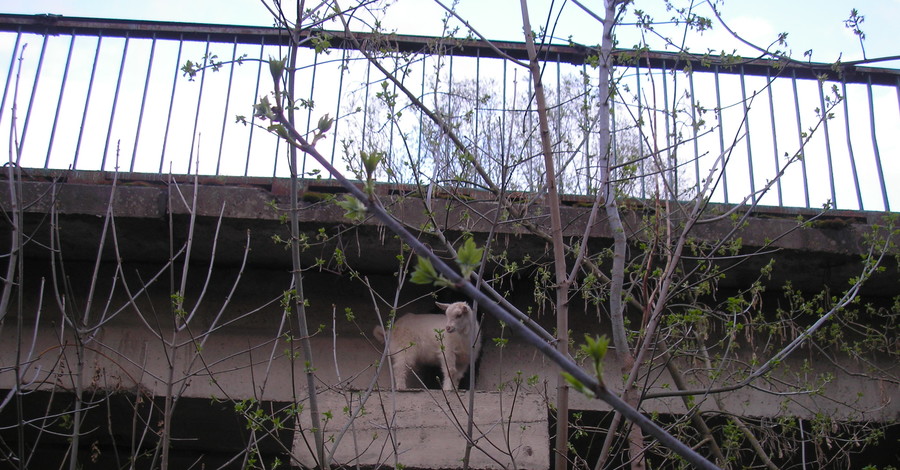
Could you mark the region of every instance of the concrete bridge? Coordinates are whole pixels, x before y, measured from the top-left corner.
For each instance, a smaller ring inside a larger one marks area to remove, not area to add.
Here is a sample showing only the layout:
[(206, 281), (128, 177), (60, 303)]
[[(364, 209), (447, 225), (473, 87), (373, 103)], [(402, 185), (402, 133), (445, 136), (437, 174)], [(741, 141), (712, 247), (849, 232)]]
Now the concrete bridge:
[[(371, 329), (388, 317), (390, 304), (400, 306), (399, 313), (433, 311), (432, 289), (407, 283), (409, 253), (375, 221), (352, 224), (328, 197), (343, 192), (328, 181), (307, 181), (300, 223), (308, 245), (303, 254), (303, 289), (312, 336), (314, 364), (306, 365), (300, 353), (294, 315), (284, 313), (281, 301), (293, 287), (283, 208), (287, 206), (288, 184), (282, 178), (204, 177), (25, 170), (17, 199), (23, 209), (23, 275), (0, 330), (0, 392), (6, 399), (0, 413), (0, 435), (8, 447), (38, 445), (30, 468), (58, 466), (67, 453), (74, 391), (84, 394), (82, 447), (98, 466), (121, 464), (121, 455), (145, 453), (148, 462), (163, 424), (172, 426), (171, 462), (181, 469), (200, 462), (208, 468), (244, 462), (250, 447), (267, 463), (277, 458), (292, 465), (314, 465), (307, 407), (309, 392), (304, 371), (314, 367), (319, 404), (328, 417), (323, 425), (336, 463), (439, 468), (458, 467), (465, 450), (467, 395), (429, 389), (391, 393), (380, 344), (372, 340)], [(743, 254), (771, 245), (765, 254), (733, 263), (714, 294), (723, 298), (753, 279), (772, 258), (777, 265), (760, 298), (773, 313), (786, 281), (808, 295), (826, 288), (837, 296), (860, 271), (864, 240), (885, 213), (834, 210), (816, 218), (816, 211), (758, 207), (738, 230)], [(513, 463), (520, 468), (547, 468), (550, 460), (550, 407), (555, 396), (556, 368), (492, 319), (484, 318), (484, 351), (475, 375), (473, 467), (494, 468)], [(727, 408), (742, 416), (812, 419), (823, 413), (838, 421), (896, 422), (900, 408), (897, 384), (865, 378), (866, 367), (896, 368), (889, 357), (837, 364), (817, 360), (818, 351), (804, 349), (791, 356), (779, 374), (828, 374), (830, 378), (816, 394), (790, 398), (746, 387), (720, 396)], [(471, 214), (493, 209), (471, 192), (465, 199), (436, 198), (435, 213), (453, 238), (466, 231), (482, 242), (491, 226)], [(513, 224), (496, 227), (494, 251), (521, 265), (548, 260), (546, 242)], [(534, 270), (525, 270), (495, 283), (508, 300), (550, 330), (555, 320), (536, 296)], [(377, 189), (392, 213), (412, 228), (426, 225), (422, 202), (409, 187), (384, 186)], [(884, 273), (869, 279), (861, 293), (866, 301), (888, 306), (900, 292), (893, 258)], [(592, 303), (574, 298), (570, 323), (575, 338), (608, 330)], [(588, 209), (581, 198), (568, 198), (564, 210), (568, 236), (582, 235)], [(678, 396), (644, 400), (643, 412), (677, 417), (687, 410)], [(696, 237), (716, 242), (734, 228), (733, 220), (726, 218), (697, 228)], [(607, 405), (575, 394), (572, 409), (606, 417)], [(648, 392), (669, 391), (672, 378), (662, 371), (648, 379)], [(611, 243), (605, 223), (595, 226), (589, 243), (598, 249)], [(637, 226), (648, 209), (636, 204), (626, 212), (629, 230)], [(14, 233), (9, 222), (3, 226), (3, 246), (11, 246)], [(12, 221), (10, 191), (3, 191), (2, 205)], [(619, 366), (611, 363), (607, 380), (614, 388)], [(446, 289), (435, 294), (441, 301), (460, 300)], [(743, 344), (748, 359), (759, 345)], [(713, 410), (716, 403), (706, 398), (700, 408)], [(833, 404), (853, 402), (855, 413)], [(897, 436), (894, 424), (884, 442)], [(640, 312), (631, 312), (633, 322), (640, 322)], [(767, 246), (773, 234), (786, 234)]]

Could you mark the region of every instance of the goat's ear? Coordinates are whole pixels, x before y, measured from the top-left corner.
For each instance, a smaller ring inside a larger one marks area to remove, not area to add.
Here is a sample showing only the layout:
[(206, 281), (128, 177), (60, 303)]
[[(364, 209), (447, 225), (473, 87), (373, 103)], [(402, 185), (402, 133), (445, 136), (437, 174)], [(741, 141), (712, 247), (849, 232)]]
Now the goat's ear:
[(435, 302), (436, 306), (443, 311), (446, 311), (450, 304)]

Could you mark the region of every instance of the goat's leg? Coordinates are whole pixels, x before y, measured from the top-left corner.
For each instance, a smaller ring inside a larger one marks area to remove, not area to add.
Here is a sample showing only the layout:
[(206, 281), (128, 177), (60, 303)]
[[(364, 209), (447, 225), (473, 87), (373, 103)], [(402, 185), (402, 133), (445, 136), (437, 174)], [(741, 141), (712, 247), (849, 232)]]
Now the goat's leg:
[(408, 363), (407, 358), (408, 354), (404, 352), (397, 352), (393, 358), (392, 363), (392, 369), (397, 390), (407, 390), (407, 380), (411, 365)]
[(460, 377), (457, 369), (455, 355), (451, 354), (447, 354), (446, 359), (442, 361), (443, 383), (443, 389), (448, 391), (458, 387)]

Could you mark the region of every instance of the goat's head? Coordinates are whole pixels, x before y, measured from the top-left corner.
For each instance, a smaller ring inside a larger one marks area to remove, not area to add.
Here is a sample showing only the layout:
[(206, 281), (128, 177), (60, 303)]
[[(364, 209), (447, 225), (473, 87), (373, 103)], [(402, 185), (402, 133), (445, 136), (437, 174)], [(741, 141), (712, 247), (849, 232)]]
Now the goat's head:
[(447, 317), (447, 324), (445, 330), (448, 333), (453, 333), (457, 331), (466, 332), (471, 324), (472, 309), (464, 302), (456, 302), (451, 304), (435, 303), (444, 312)]

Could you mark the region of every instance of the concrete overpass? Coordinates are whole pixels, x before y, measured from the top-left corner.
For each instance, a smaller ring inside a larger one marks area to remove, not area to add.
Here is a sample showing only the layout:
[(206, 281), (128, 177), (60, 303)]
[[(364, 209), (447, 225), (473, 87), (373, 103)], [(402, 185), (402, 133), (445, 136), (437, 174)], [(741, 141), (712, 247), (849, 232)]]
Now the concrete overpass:
[[(22, 437), (41, 446), (33, 464), (58, 465), (68, 447), (62, 427), (73, 402), (71, 392), (80, 388), (86, 397), (84, 449), (101, 464), (114, 465), (118, 455), (153, 447), (169, 397), (178, 397), (173, 420), (172, 461), (180, 468), (199, 462), (209, 467), (243, 461), (235, 455), (253, 443), (263, 459), (311, 465), (308, 408), (290, 408), (309, 399), (292, 316), (284, 316), (280, 301), (291, 287), (291, 260), (283, 242), (290, 236), (283, 219), (289, 184), (283, 179), (227, 177), (193, 179), (185, 176), (25, 170), (19, 198), (24, 206), (24, 277), (0, 332), (0, 390), (5, 398), (17, 382), (27, 391), (0, 410), (0, 434), (10, 446)], [(354, 226), (328, 198), (343, 191), (329, 181), (308, 181), (300, 219), (309, 246), (304, 252), (304, 292), (308, 301), (318, 397), (331, 416), (325, 434), (340, 444), (336, 463), (441, 468), (457, 467), (466, 445), (461, 435), (469, 400), (431, 390), (391, 393), (386, 372), (377, 373), (382, 346), (371, 339), (371, 328), (388, 314), (384, 301), (402, 306), (401, 311), (432, 311), (431, 289), (406, 283), (398, 290), (401, 247), (395, 238), (372, 220)], [(496, 321), (486, 318), (484, 352), (477, 371), (475, 402), (476, 445), (472, 459), (475, 468), (494, 468), (514, 462), (518, 468), (547, 468), (550, 460), (549, 405), (554, 397), (555, 367), (514, 337), (501, 349), (492, 339), (510, 336)], [(775, 309), (785, 280), (804, 293), (841, 292), (860, 271), (864, 239), (885, 214), (834, 210), (799, 230), (797, 220), (814, 218), (816, 211), (760, 207), (739, 231), (745, 253), (765, 245), (774, 235), (786, 233), (766, 255), (736, 263), (718, 285), (718, 295), (725, 296), (757, 276), (761, 267), (774, 257), (777, 266), (762, 300)], [(898, 384), (859, 377), (866, 365), (817, 363), (815, 350), (803, 350), (790, 358), (792, 369), (833, 375), (820, 394), (793, 399), (788, 406), (782, 396), (743, 389), (722, 396), (728, 408), (743, 416), (772, 417), (788, 415), (811, 419), (824, 412), (838, 420), (893, 422), (900, 416)], [(491, 211), (491, 205), (470, 194), (466, 201), (442, 198), (435, 210), (452, 238), (469, 231), (482, 241), (490, 225), (471, 214)], [(494, 250), (519, 263), (549, 259), (545, 242), (513, 224), (499, 226)], [(500, 283), (507, 299), (551, 330), (554, 319), (536, 302), (533, 272), (510, 276)], [(413, 228), (426, 224), (422, 203), (409, 187), (378, 187), (392, 213)], [(885, 272), (871, 279), (862, 292), (868, 301), (888, 306), (899, 293), (896, 260), (890, 259)], [(589, 302), (575, 300), (570, 325), (577, 339), (584, 332), (603, 333), (607, 328)], [(583, 234), (587, 210), (582, 199), (568, 198), (563, 217), (569, 237)], [(645, 412), (678, 415), (686, 411), (679, 397), (645, 400)], [(734, 227), (727, 218), (698, 228), (695, 236), (715, 242)], [(270, 420), (256, 429), (246, 421), (249, 409), (286, 417), (281, 427)], [(608, 227), (598, 223), (589, 242), (597, 250), (610, 244)], [(572, 409), (605, 412), (606, 404), (575, 395)], [(33, 423), (18, 435), (16, 409), (28, 420), (55, 415), (49, 422)], [(627, 227), (637, 227), (646, 208), (635, 206), (627, 213)], [(651, 390), (665, 390), (672, 379), (663, 372), (649, 384)], [(3, 191), (2, 206), (10, 218), (10, 191)], [(3, 228), (3, 246), (11, 246), (9, 221)], [(173, 292), (181, 292), (183, 309), (173, 308)], [(833, 402), (855, 402), (853, 414)], [(440, 300), (456, 300), (451, 291), (436, 294)], [(348, 416), (366, 409), (347, 429)], [(612, 363), (606, 368), (614, 378), (620, 367)], [(894, 369), (886, 356), (877, 366)]]

